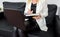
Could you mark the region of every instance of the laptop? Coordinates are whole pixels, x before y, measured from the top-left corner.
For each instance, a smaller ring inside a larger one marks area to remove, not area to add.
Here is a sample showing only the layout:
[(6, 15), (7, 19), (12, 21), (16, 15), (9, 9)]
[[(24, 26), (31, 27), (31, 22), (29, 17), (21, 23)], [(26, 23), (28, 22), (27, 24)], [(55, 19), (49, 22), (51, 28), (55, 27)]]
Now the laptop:
[(23, 12), (24, 12), (25, 3), (21, 2), (17, 2), (19, 3), (15, 2), (14, 3), (12, 2), (3, 2), (4, 12), (6, 18), (10, 25), (12, 25), (22, 30), (25, 30), (26, 28), (25, 23), (24, 25), (25, 17)]

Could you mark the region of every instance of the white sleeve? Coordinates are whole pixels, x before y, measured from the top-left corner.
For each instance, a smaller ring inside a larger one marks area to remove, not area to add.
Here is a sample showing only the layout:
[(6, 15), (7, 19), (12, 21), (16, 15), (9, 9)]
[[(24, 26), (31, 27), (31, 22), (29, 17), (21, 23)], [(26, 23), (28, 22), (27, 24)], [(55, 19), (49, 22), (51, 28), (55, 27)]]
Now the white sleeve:
[(48, 16), (48, 12), (47, 1), (45, 0), (43, 4), (43, 7), (41, 15), (40, 13), (41, 17), (47, 17)]
[(26, 1), (26, 7), (25, 5), (24, 15), (27, 13), (28, 9), (28, 5), (27, 0)]

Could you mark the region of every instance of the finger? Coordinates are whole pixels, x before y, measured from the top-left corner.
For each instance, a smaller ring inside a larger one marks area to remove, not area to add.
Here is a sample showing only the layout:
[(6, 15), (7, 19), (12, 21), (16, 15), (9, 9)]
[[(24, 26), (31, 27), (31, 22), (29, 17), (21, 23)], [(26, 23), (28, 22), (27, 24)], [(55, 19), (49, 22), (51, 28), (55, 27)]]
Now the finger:
[(33, 11), (34, 10), (30, 11), (33, 12)]
[(29, 14), (31, 14), (31, 11), (28, 11)]
[(37, 19), (40, 19), (40, 16), (38, 16)]
[(32, 17), (34, 19), (37, 17)]
[(30, 11), (31, 15), (33, 12), (34, 11)]
[(36, 17), (31, 17), (34, 18)]

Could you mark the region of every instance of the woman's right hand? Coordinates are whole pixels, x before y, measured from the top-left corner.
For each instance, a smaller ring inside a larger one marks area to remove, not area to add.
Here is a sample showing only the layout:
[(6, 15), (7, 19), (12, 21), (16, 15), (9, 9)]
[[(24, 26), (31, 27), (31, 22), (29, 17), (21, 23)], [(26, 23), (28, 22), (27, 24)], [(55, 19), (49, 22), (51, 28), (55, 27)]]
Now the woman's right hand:
[(33, 13), (33, 9), (31, 12), (30, 8), (27, 12), (27, 14), (32, 14)]

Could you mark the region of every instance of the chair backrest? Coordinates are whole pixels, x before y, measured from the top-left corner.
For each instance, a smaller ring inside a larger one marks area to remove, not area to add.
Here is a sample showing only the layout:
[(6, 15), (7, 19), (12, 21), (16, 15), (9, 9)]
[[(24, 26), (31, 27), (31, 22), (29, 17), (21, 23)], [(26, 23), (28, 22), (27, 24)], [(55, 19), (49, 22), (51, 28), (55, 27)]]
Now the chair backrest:
[[(17, 28), (20, 28), (21, 30), (25, 30), (24, 19), (25, 19), (25, 17), (21, 11), (21, 10), (18, 9), (21, 9), (22, 7), (20, 6), (19, 8), (18, 5), (19, 3), (17, 4), (16, 3), (8, 3), (8, 2), (6, 2), (3, 4), (4, 5), (4, 14), (7, 19), (7, 20), (10, 24), (12, 24), (13, 26), (16, 26)], [(23, 4), (23, 3), (20, 3), (20, 4)], [(12, 5), (12, 4), (14, 4)], [(17, 6), (16, 5), (17, 5)], [(20, 8), (21, 7), (21, 8)]]

